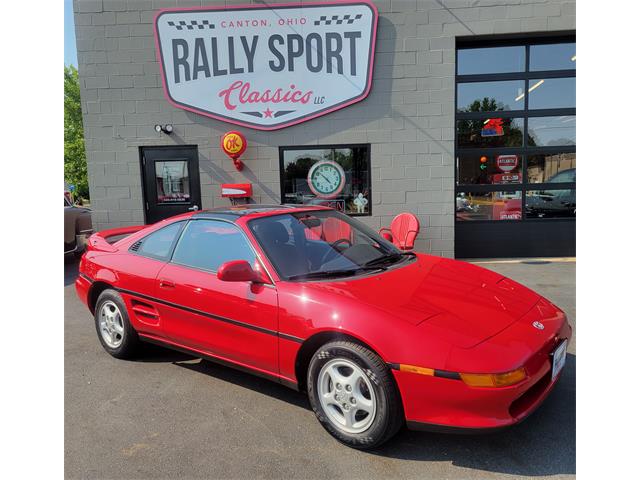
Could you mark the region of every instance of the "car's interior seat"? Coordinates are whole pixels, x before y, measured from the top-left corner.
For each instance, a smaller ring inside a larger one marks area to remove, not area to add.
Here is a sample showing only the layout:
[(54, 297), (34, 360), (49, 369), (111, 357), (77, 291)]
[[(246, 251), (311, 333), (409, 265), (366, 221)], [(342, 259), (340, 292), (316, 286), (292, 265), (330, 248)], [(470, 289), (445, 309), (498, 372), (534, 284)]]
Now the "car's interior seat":
[(288, 276), (304, 274), (309, 272), (309, 264), (304, 254), (290, 241), (291, 237), (283, 224), (276, 221), (270, 222), (263, 222), (256, 226), (254, 230), (257, 238), (263, 243), (268, 254), (280, 269), (283, 275)]

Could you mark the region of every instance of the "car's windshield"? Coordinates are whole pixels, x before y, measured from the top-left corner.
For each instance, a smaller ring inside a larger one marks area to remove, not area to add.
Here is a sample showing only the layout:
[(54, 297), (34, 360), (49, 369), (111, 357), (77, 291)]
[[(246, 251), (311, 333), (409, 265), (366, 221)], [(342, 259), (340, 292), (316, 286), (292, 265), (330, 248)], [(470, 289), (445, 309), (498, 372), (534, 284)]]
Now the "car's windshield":
[(288, 280), (300, 280), (351, 276), (370, 270), (379, 270), (401, 261), (406, 257), (393, 244), (385, 240), (367, 226), (345, 215), (335, 211), (309, 211), (258, 218), (249, 222), (249, 227), (281, 277)]

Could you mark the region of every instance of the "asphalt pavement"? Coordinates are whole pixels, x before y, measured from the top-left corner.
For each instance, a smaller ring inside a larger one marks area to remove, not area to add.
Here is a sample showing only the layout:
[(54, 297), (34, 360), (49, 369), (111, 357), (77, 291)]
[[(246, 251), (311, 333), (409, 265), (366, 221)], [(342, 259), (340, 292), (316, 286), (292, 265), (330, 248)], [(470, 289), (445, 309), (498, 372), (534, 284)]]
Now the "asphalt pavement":
[(317, 422), (305, 396), (273, 382), (185, 355), (151, 346), (138, 361), (122, 361), (110, 357), (99, 345), (91, 315), (76, 296), (73, 284), (77, 270), (77, 264), (65, 264), (65, 477), (89, 479), (260, 478), (376, 479), (381, 478), (422, 478), (475, 479), (529, 477), (575, 478), (576, 434), (575, 262), (481, 263), (485, 267), (500, 272), (536, 290), (565, 310), (574, 328), (574, 337), (569, 347), (566, 367), (555, 389), (541, 407), (524, 422), (501, 433), (469, 436), (424, 433), (405, 430), (380, 449), (370, 452), (355, 451), (338, 443)]

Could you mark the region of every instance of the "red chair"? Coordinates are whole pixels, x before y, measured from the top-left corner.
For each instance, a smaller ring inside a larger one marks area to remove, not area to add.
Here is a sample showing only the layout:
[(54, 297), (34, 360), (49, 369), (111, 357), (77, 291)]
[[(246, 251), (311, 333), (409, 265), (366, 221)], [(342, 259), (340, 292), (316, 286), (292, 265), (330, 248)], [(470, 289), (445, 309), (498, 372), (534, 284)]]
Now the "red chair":
[(334, 217), (329, 217), (324, 221), (323, 228), (323, 237), (325, 241), (331, 244), (341, 239), (345, 239), (352, 242), (352, 231), (351, 226), (347, 223)]
[(416, 216), (410, 213), (401, 213), (395, 217), (391, 223), (390, 228), (384, 227), (380, 229), (379, 233), (386, 239), (392, 242), (396, 246), (402, 250), (413, 250), (415, 240), (419, 232), (420, 226), (419, 221)]

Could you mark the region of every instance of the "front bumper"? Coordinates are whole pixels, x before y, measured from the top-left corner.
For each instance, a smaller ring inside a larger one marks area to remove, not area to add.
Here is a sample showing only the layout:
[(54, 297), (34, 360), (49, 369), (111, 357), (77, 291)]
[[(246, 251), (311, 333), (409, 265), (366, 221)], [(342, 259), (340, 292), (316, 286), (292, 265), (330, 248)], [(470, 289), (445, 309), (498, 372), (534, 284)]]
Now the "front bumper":
[(433, 376), (418, 375), (414, 373), (392, 370), (401, 393), (407, 424), (411, 429), (467, 433), (488, 432), (501, 429), (522, 421), (538, 407), (550, 393), (561, 376), (562, 372), (552, 382), (551, 377), (551, 353), (565, 339), (571, 339), (571, 327), (566, 322), (551, 341), (547, 342), (524, 363), (528, 376), (523, 382), (509, 387), (491, 388), (470, 387), (460, 380)]

